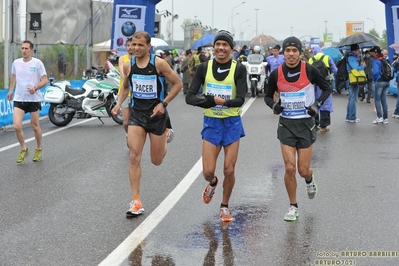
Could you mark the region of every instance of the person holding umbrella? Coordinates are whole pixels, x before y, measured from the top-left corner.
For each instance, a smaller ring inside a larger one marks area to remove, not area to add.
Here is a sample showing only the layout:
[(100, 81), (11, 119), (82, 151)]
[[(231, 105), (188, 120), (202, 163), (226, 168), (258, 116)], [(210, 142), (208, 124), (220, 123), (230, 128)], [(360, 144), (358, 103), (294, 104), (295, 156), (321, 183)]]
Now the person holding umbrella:
[[(370, 99), (373, 93), (372, 71), (372, 66), (373, 56), (371, 56), (371, 54), (369, 50), (367, 50), (366, 49), (365, 54), (363, 59), (366, 65), (365, 70), (365, 72), (367, 76), (367, 85), (366, 83), (367, 89), (367, 97), (366, 99), (367, 103), (371, 103)], [(363, 91), (362, 97), (360, 100), (364, 99), (365, 95), (364, 88)]]
[[(349, 84), (349, 88), (348, 90), (349, 94), (347, 108), (346, 118), (346, 122), (353, 123), (360, 123), (361, 121), (356, 115), (356, 106), (357, 98), (359, 91), (359, 85), (357, 84)], [(347, 64), (346, 68), (348, 73), (353, 69), (360, 70), (364, 70), (364, 69), (366, 65), (364, 61), (359, 62), (358, 58), (360, 57), (360, 52), (361, 54), (360, 48), (358, 44), (352, 44), (351, 47), (351, 51), (347, 59)]]

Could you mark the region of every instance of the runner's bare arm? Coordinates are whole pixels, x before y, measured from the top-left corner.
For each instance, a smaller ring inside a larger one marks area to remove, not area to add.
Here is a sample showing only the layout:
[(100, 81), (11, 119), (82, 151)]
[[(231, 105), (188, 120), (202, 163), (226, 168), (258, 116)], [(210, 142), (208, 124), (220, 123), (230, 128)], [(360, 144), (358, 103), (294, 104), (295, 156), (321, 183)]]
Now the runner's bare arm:
[(47, 75), (43, 75), (42, 77), (41, 75), (41, 79), (39, 83), (40, 84), (35, 85), (36, 89), (37, 90), (38, 90), (43, 87), (46, 86), (47, 82), (48, 84), (48, 80)]
[(131, 67), (130, 62), (126, 62), (124, 63), (123, 64), (123, 73), (124, 73), (122, 77), (123, 79), (122, 87), (118, 99), (118, 104), (121, 105), (124, 100), (128, 97), (129, 90), (128, 73), (130, 73)]
[(123, 80), (124, 74), (124, 66), (123, 68), (124, 64), (124, 60), (123, 56), (120, 56), (118, 60), (118, 65), (120, 66), (119, 69), (120, 75), (122, 78)]
[(173, 85), (169, 93), (165, 98), (164, 101), (168, 103), (180, 92), (183, 86), (183, 85), (180, 79), (174, 70), (170, 68), (170, 67), (166, 61), (160, 58), (156, 57), (155, 60), (156, 60), (155, 64), (157, 69), (157, 72), (161, 75), (162, 75), (172, 83)]

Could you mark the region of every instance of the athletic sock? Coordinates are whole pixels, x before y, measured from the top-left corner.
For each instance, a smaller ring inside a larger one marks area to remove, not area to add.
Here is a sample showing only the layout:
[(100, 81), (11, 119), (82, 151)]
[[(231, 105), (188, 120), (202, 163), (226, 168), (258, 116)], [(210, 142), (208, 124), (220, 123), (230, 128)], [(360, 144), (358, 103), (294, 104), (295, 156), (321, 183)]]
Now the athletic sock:
[(216, 177), (216, 175), (213, 180), (210, 182), (210, 186), (215, 187), (216, 186), (218, 181)]
[(312, 183), (313, 179), (313, 173), (310, 180), (311, 181), (308, 181), (305, 179), (306, 184), (308, 184)]
[(222, 204), (221, 202), (220, 208), (228, 208), (228, 204)]
[(290, 206), (294, 206), (294, 207), (298, 208), (298, 204), (296, 203), (294, 204), (290, 204)]
[(132, 199), (134, 200), (132, 201), (136, 200), (140, 200), (140, 195), (134, 195)]

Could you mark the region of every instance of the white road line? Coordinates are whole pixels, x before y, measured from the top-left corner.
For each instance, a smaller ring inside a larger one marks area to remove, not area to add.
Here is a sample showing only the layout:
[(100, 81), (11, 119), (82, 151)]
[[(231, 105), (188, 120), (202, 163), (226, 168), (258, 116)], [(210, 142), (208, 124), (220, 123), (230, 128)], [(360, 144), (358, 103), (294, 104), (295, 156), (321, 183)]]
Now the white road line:
[[(119, 265), (127, 259), (129, 255), (151, 232), (160, 222), (185, 193), (202, 171), (202, 157), (201, 157), (177, 186), (144, 221), (110, 254), (98, 265), (101, 266), (112, 266)], [(250, 98), (242, 109), (242, 117), (252, 104), (256, 98)]]
[[(95, 119), (96, 118), (91, 118), (80, 122), (68, 125), (67, 126), (56, 129), (42, 134), (42, 138), (43, 137), (59, 132), (75, 126), (78, 125), (89, 122), (90, 121)], [(0, 152), (2, 152), (18, 146), (20, 145), (18, 142), (1, 148), (0, 147)], [(27, 143), (35, 140), (35, 138), (33, 136), (32, 138), (26, 139), (25, 142)]]

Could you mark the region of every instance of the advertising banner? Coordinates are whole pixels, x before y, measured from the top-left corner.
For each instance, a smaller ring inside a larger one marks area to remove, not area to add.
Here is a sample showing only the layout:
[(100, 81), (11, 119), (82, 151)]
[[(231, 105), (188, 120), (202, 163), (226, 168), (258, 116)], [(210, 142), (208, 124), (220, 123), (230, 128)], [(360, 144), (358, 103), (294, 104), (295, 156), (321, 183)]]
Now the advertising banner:
[[(393, 29), (394, 37), (394, 41), (395, 43), (399, 42), (399, 6), (397, 5), (393, 6), (392, 5)], [(391, 44), (390, 42), (389, 44)]]
[(352, 35), (356, 33), (363, 33), (364, 31), (364, 22), (362, 21), (359, 21), (355, 22), (346, 22), (346, 36), (348, 36)]
[(202, 37), (203, 29), (201, 28), (193, 28), (193, 42), (194, 42), (201, 37)]
[(136, 31), (143, 31), (145, 28), (145, 20), (146, 6), (133, 5), (125, 4), (117, 4), (117, 1), (114, 1), (114, 11), (112, 33), (111, 49), (115, 49), (118, 53), (119, 56), (123, 55), (127, 53), (126, 48), (126, 39), (131, 38)]
[(316, 46), (320, 46), (320, 39), (316, 37), (312, 37), (311, 39), (310, 37), (310, 48), (312, 48)]
[(324, 35), (323, 33), (323, 37), (324, 47), (328, 47), (332, 46), (333, 38), (333, 34), (331, 33), (325, 33)]

